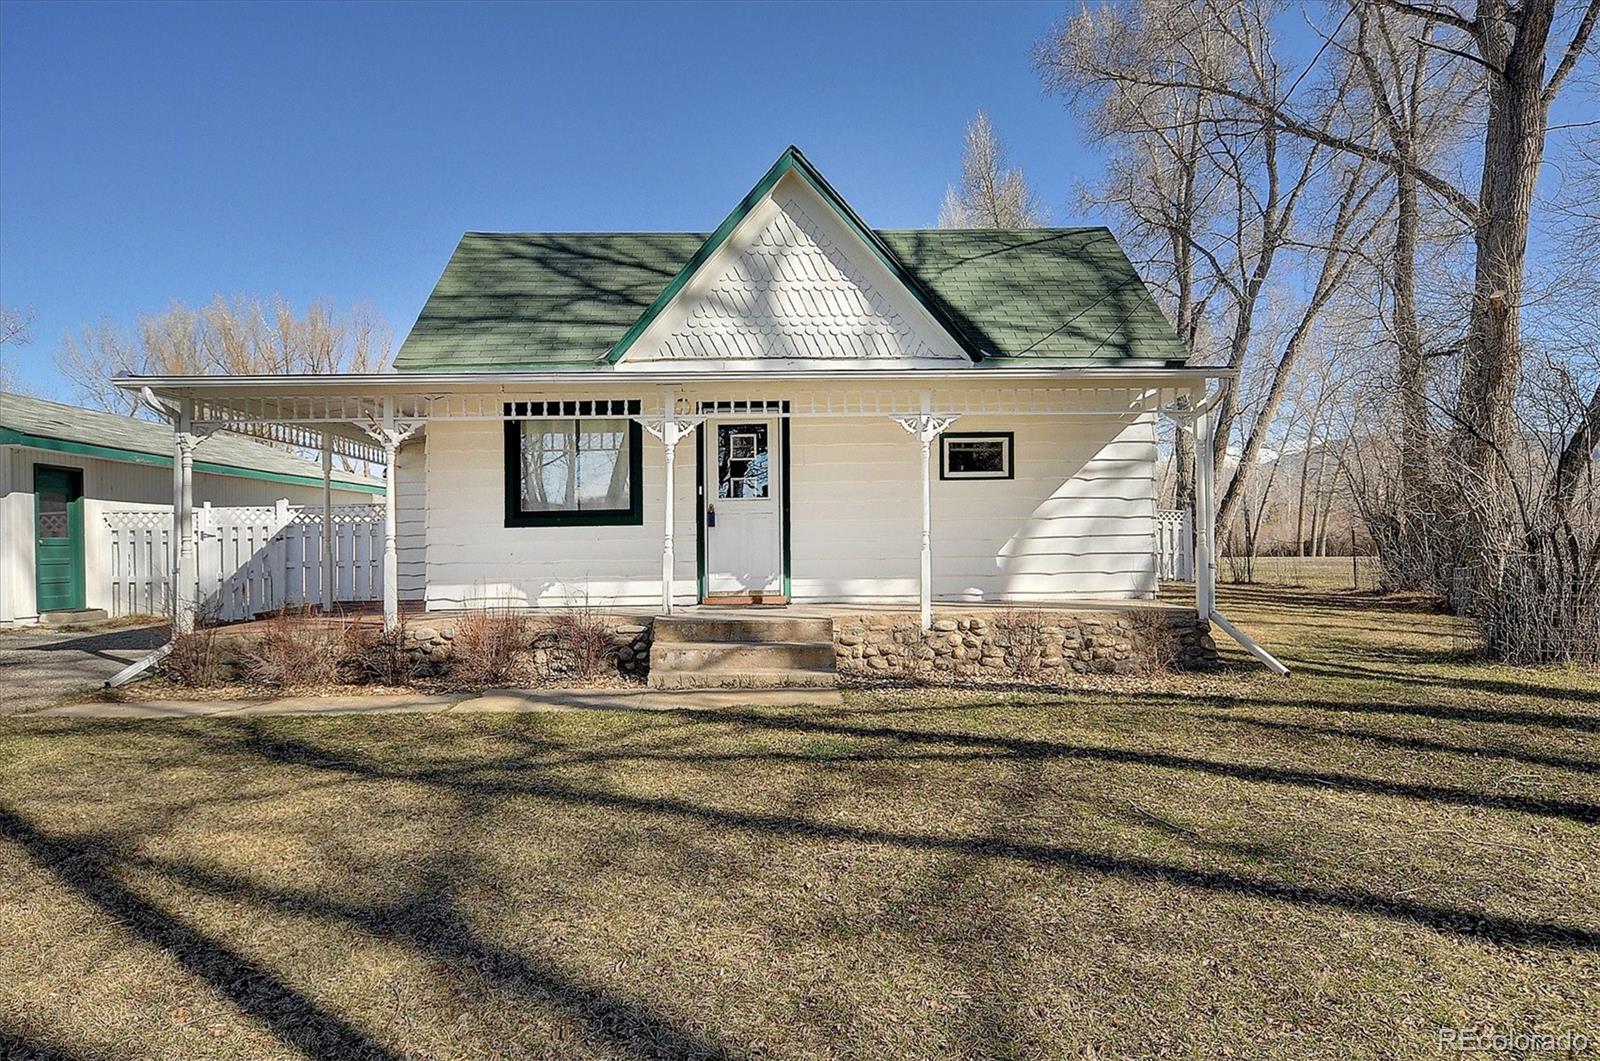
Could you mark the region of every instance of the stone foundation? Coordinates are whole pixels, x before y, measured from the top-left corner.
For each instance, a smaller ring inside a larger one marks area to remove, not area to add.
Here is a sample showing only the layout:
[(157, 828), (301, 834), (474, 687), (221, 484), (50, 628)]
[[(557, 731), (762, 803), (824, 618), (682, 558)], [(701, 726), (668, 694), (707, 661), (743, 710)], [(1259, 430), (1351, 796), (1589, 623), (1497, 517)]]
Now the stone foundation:
[[(845, 680), (917, 683), (924, 682), (1066, 684), (1077, 674), (1137, 675), (1169, 670), (1211, 670), (1218, 662), (1209, 626), (1191, 612), (1153, 610), (1143, 611), (1091, 612), (1001, 610), (972, 614), (936, 614), (932, 630), (923, 632), (915, 613), (848, 614), (832, 620), (835, 670)], [(517, 651), (531, 664), (527, 677), (542, 685), (582, 679), (577, 653), (585, 650), (584, 634), (560, 633), (556, 616), (518, 613)], [(420, 679), (448, 679), (462, 633), (463, 615), (440, 615), (412, 617), (402, 629), (403, 664), (379, 669)], [(654, 620), (596, 615), (605, 663), (603, 671), (633, 681), (646, 681), (650, 671)], [(380, 652), (383, 639), (376, 629), (340, 631), (334, 624), (279, 627), (296, 638), (327, 639), (327, 650), (341, 659), (340, 672), (359, 672), (362, 652)], [(232, 681), (244, 673), (238, 665), (272, 629), (254, 625), (236, 630), (215, 630), (213, 681)]]
[[(416, 656), (420, 671), (433, 677), (447, 674), (457, 635), (458, 617), (442, 615), (432, 619), (425, 616), (407, 625), (405, 651)], [(607, 629), (609, 656), (619, 675), (643, 681), (648, 675), (652, 632), (648, 621), (642, 625), (627, 618), (601, 615), (597, 620)], [(535, 670), (540, 674), (558, 678), (573, 669), (565, 658), (571, 651), (557, 631), (554, 619), (530, 615), (522, 618), (526, 628), (527, 644)]]
[(1218, 659), (1208, 625), (1193, 614), (1163, 611), (1099, 613), (1017, 610), (967, 616), (936, 615), (931, 631), (923, 632), (916, 614), (844, 616), (834, 621), (838, 671), (842, 676), (890, 681), (954, 680), (1051, 684), (1069, 681), (1073, 674), (1102, 673), (1130, 675), (1167, 670), (1202, 670), (1214, 668)]

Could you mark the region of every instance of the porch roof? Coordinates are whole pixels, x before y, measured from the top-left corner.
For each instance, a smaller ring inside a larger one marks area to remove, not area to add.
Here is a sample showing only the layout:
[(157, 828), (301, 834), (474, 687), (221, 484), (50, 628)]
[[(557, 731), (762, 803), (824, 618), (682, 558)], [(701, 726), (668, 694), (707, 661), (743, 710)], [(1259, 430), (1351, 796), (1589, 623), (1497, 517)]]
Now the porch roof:
[[(586, 371), (523, 372), (507, 371), (256, 376), (119, 376), (116, 385), (164, 399), (194, 402), (195, 423), (225, 424), (231, 429), (310, 447), (324, 431), (343, 447), (370, 446), (369, 435), (387, 415), (414, 426), (435, 419), (502, 419), (510, 403), (587, 401), (626, 398), (639, 400), (638, 415), (693, 414), (696, 401), (795, 400), (782, 414), (802, 416), (903, 415), (923, 412), (922, 396), (931, 396), (931, 412), (962, 414), (1072, 415), (1153, 411), (1186, 394), (1197, 401), (1210, 381), (1235, 378), (1234, 370), (1195, 366), (1144, 368), (1009, 367), (977, 371), (971, 365), (946, 370), (897, 368), (824, 370), (814, 367), (710, 372), (699, 370), (596, 374)], [(595, 416), (614, 416), (596, 403)]]

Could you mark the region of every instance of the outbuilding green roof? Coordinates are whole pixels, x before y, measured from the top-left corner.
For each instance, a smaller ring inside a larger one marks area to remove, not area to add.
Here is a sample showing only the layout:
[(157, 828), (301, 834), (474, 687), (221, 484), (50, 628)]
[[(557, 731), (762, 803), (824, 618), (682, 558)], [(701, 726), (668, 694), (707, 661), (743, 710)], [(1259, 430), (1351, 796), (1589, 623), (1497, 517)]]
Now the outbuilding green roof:
[[(171, 426), (109, 412), (87, 409), (14, 393), (0, 393), (0, 444), (17, 444), (99, 458), (171, 467), (174, 446)], [(322, 481), (321, 462), (303, 459), (282, 448), (236, 434), (216, 432), (201, 442), (195, 449), (195, 471), (319, 487)], [(342, 471), (333, 475), (333, 484), (340, 488), (375, 493), (383, 491), (383, 485), (372, 479)]]
[[(708, 238), (704, 232), (514, 233), (469, 232), (463, 236), (394, 362), (398, 371), (519, 371), (608, 369), (605, 358)], [(977, 368), (1008, 365), (1136, 367), (1181, 365), (1187, 354), (1133, 266), (1107, 228), (1091, 227), (994, 230), (879, 230), (875, 233), (936, 307), (983, 358)]]

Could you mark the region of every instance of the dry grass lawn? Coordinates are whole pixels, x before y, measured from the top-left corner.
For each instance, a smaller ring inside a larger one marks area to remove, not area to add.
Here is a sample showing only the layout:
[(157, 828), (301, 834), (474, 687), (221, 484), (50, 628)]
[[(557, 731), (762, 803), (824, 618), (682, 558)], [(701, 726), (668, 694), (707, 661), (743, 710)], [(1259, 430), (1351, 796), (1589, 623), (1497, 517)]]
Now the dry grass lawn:
[(1510, 1032), (1600, 1032), (1600, 679), (1570, 671), (1500, 669), (1455, 656), (1451, 620), (1414, 607), (1320, 590), (1227, 589), (1225, 608), (1297, 668), (1285, 681), (1238, 663), (1220, 677), (1098, 684), (1069, 694), (910, 692), (852, 693), (845, 709), (131, 722), (0, 719), (0, 1052), (63, 1058), (678, 1056), (851, 1057), (1436, 1056), (1436, 1028), (1468, 1025)]

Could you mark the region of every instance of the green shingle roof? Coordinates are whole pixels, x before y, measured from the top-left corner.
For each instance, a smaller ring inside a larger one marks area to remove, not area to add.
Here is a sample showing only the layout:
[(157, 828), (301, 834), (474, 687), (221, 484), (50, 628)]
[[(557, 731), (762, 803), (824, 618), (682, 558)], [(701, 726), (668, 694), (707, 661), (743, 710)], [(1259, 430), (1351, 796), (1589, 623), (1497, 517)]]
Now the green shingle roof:
[[(541, 370), (607, 369), (603, 359), (707, 238), (703, 233), (474, 233), (464, 235), (394, 362), (400, 371)], [(878, 235), (927, 294), (985, 358), (980, 367), (1000, 365), (1061, 366), (1174, 365), (1187, 355), (1128, 258), (1105, 227), (1001, 230), (878, 230)]]
[[(0, 441), (27, 445), (32, 440), (44, 440), (125, 453), (138, 462), (170, 464), (174, 446), (171, 426), (108, 412), (82, 408), (16, 393), (0, 393)], [(300, 458), (284, 449), (240, 435), (220, 431), (203, 440), (195, 449), (196, 469), (207, 473), (321, 483), (321, 463)], [(376, 480), (344, 472), (333, 475), (334, 485), (371, 492), (382, 488)], [(107, 453), (106, 459), (120, 459), (113, 453)]]

